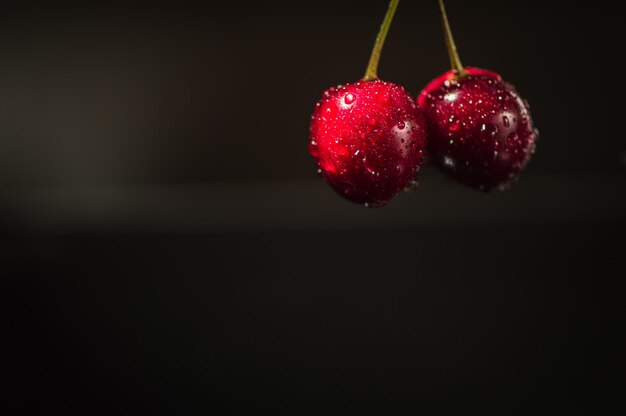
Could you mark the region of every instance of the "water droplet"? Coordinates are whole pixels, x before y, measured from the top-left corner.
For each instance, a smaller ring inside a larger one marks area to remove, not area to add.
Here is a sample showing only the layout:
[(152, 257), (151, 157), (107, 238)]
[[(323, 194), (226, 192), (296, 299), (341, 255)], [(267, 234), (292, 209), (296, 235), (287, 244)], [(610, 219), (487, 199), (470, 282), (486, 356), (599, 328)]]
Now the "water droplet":
[(402, 130), (404, 129), (406, 125), (405, 122), (401, 121), (399, 121), (397, 125), (398, 129)]
[(501, 191), (506, 191), (510, 189), (512, 185), (512, 183), (511, 181), (507, 181), (507, 182), (502, 183), (498, 185), (498, 190)]
[(460, 123), (460, 121), (452, 118), (448, 121), (450, 121), (449, 130), (452, 131), (457, 131), (459, 127)]
[(510, 124), (509, 118), (505, 115), (502, 116), (503, 125), (506, 127), (508, 127)]
[(317, 144), (317, 143), (313, 138), (309, 143), (308, 148), (309, 152), (313, 157), (317, 159), (319, 156), (319, 150)]
[(445, 94), (445, 96), (443, 98), (444, 101), (448, 102), (452, 102), (456, 100), (458, 96), (458, 93), (456, 92), (452, 92)]
[(456, 165), (455, 160), (448, 156), (444, 156), (443, 161), (444, 166), (454, 169)]
[(353, 103), (355, 100), (355, 98), (353, 94), (349, 93), (344, 97), (344, 100), (345, 104), (349, 105)]
[(417, 190), (419, 186), (419, 183), (417, 179), (414, 179), (410, 181), (404, 189), (405, 192), (413, 192)]

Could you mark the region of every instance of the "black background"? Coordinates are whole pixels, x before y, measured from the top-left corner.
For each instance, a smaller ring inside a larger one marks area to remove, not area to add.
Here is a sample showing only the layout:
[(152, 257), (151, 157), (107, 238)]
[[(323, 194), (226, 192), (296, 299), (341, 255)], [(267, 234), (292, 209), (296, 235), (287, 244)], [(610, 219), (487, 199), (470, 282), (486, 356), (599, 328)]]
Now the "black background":
[[(615, 395), (622, 309), (617, 282), (623, 275), (626, 150), (622, 124), (624, 86), (623, 13), (619, 2), (522, 2), (448, 1), (448, 11), (464, 64), (496, 70), (528, 99), (541, 136), (535, 156), (511, 191), (484, 195), (449, 181), (433, 169), (425, 169), (418, 192), (397, 196), (386, 208), (370, 210), (343, 201), (319, 179), (306, 149), (309, 115), (324, 89), (362, 77), (386, 1), (247, 2), (195, 5), (157, 3), (129, 5), (107, 2), (31, 4), (13, 3), (0, 16), (0, 279), (3, 347), (0, 405), (15, 412), (57, 409), (129, 414), (147, 410), (179, 414), (221, 412), (232, 414), (269, 410), (276, 413), (312, 414), (444, 414), (456, 409), (513, 414), (597, 414)], [(448, 66), (435, 0), (401, 3), (383, 53), (379, 76), (404, 86), (413, 94)]]

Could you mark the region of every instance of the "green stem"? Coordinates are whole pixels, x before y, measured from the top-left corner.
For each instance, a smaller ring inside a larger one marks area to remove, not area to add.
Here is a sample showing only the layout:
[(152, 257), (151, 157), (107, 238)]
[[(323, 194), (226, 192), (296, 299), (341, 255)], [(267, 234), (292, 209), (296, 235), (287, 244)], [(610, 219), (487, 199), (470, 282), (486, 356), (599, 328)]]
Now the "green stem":
[(366, 81), (372, 81), (378, 78), (377, 71), (382, 49), (388, 32), (396, 10), (400, 0), (390, 0), (389, 6), (387, 12), (379, 30), (370, 58), (363, 80)]
[(464, 69), (458, 54), (457, 50), (447, 16), (447, 15), (443, 0), (438, 0), (440, 10), (441, 14), (442, 24), (444, 27), (444, 35), (449, 57), (452, 69), (456, 70), (458, 76), (462, 78), (468, 75)]

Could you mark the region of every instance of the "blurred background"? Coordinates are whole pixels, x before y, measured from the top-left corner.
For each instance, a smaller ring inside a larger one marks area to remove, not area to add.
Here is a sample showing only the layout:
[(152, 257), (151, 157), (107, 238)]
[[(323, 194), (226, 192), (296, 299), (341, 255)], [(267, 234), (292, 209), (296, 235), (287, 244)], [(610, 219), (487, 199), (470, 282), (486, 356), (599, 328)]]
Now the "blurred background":
[[(307, 149), (309, 115), (326, 87), (360, 79), (388, 2), (322, 1), (311, 2), (224, 2), (217, 4), (87, 2), (80, 4), (59, 1), (41, 6), (19, 2), (4, 6), (0, 21), (0, 287), (4, 353), (1, 376), (0, 408), (29, 412), (46, 409), (130, 412), (153, 410), (181, 414), (223, 411), (233, 414), (265, 410), (295, 414), (394, 414), (424, 411), (435, 415), (460, 406), (510, 414), (542, 411), (566, 414), (596, 412), (617, 393), (615, 360), (623, 348), (616, 335), (623, 313), (617, 287), (622, 263), (626, 202), (626, 144), (622, 127), (623, 9), (620, 2), (545, 2), (447, 1), (448, 12), (463, 63), (499, 71), (528, 101), (541, 138), (530, 164), (510, 192), (483, 194), (455, 184), (433, 169), (424, 169), (417, 192), (396, 196), (386, 208), (369, 210), (341, 199), (318, 177)], [(436, 1), (401, 2), (383, 53), (379, 76), (405, 86), (413, 95), (448, 66)]]

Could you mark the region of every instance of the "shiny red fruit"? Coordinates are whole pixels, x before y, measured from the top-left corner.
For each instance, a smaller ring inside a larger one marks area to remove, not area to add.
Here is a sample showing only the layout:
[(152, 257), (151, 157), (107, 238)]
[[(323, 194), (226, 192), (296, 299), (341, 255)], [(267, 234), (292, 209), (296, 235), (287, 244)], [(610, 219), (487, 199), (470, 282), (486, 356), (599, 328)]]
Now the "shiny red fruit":
[(325, 91), (311, 118), (309, 150), (318, 165), (318, 171), (329, 184), (341, 195), (354, 202), (368, 206), (383, 206), (395, 195), (416, 180), (426, 145), (426, 123), (421, 111), (407, 92), (401, 86), (379, 80), (371, 81), (361, 81)]
[(528, 103), (520, 97), (513, 86), (503, 81), (497, 73), (476, 68), (466, 67), (467, 77), (458, 78), (455, 71), (448, 71), (428, 84), (418, 98), (418, 105), (424, 112), (429, 124), (429, 149), (434, 163), (447, 173), (462, 183), (486, 191), (496, 187), (503, 189), (507, 188), (525, 166), (534, 150), (538, 135), (530, 116)]

